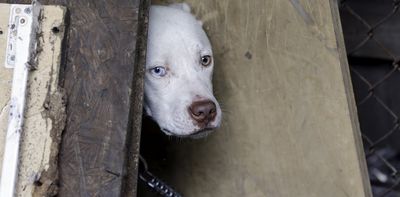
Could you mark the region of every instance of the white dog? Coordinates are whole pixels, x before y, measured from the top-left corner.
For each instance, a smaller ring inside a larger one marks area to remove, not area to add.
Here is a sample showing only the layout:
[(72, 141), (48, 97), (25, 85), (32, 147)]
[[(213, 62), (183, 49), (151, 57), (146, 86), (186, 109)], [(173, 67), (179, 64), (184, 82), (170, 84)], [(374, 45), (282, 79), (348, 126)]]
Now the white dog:
[(150, 11), (145, 82), (145, 112), (157, 122), (163, 132), (169, 135), (184, 137), (184, 136), (201, 137), (206, 135), (215, 128), (219, 127), (221, 120), (221, 110), (219, 105), (213, 94), (212, 80), (212, 76), (214, 64), (211, 46), (206, 34), (202, 28), (201, 22), (196, 20), (194, 16), (190, 13), (190, 7), (186, 4), (173, 4), (169, 6), (151, 6)]

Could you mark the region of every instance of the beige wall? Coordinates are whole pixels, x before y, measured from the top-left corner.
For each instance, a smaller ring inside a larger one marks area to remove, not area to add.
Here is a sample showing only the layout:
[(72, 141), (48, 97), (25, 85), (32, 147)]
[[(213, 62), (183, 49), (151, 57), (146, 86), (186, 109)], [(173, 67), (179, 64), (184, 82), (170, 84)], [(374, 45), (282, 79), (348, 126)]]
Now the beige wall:
[[(214, 79), (216, 94), (222, 104), (224, 114), (222, 127), (215, 133), (203, 140), (191, 141), (184, 140), (168, 142), (164, 157), (160, 161), (162, 170), (156, 170), (157, 174), (174, 186), (186, 196), (195, 197), (224, 197), (243, 196), (260, 197), (264, 196), (279, 197), (361, 197), (370, 195), (357, 122), (348, 72), (344, 54), (340, 28), (337, 23), (338, 14), (333, 1), (307, 0), (251, 0), (247, 1), (235, 0), (189, 0), (196, 15), (204, 22), (204, 26), (213, 44), (216, 66)], [(153, 161), (149, 161), (154, 169), (161, 166)]]

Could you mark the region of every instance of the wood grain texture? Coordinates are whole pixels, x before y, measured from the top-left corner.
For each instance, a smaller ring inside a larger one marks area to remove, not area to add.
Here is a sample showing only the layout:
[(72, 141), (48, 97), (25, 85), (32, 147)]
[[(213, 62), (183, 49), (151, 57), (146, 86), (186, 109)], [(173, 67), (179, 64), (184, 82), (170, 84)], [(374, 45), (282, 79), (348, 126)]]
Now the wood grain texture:
[[(145, 22), (144, 18), (139, 21), (139, 7), (148, 1), (130, 0), (101, 1), (95, 0), (41, 0), (42, 4), (56, 4), (66, 6), (69, 12), (69, 23), (64, 61), (65, 65), (62, 82), (68, 98), (67, 109), (67, 123), (63, 136), (59, 160), (60, 180), (60, 187), (59, 196), (120, 196), (124, 178), (127, 172), (125, 168), (127, 153), (131, 154), (133, 158), (129, 174), (136, 178), (135, 157), (137, 161), (139, 132), (142, 109), (142, 72), (144, 53), (145, 48), (137, 49), (137, 40), (146, 38), (146, 32), (142, 30), (138, 36), (139, 23)], [(136, 182), (131, 181), (130, 193), (134, 193), (136, 189)], [(12, 1), (8, 3), (26, 3), (31, 1)], [(135, 71), (134, 66), (139, 67), (139, 71)], [(141, 64), (136, 64), (136, 59)], [(135, 139), (127, 139), (128, 136)]]
[[(134, 65), (138, 23), (139, 1), (130, 1), (126, 0), (110, 1), (68, 1), (67, 5), (71, 14), (67, 62), (65, 74), (65, 87), (68, 97), (68, 114), (67, 125), (63, 138), (60, 159), (61, 181), (60, 196), (120, 196), (124, 171), (124, 167), (126, 152), (126, 139), (130, 121), (133, 117), (129, 116), (130, 112)], [(141, 116), (141, 111), (130, 114), (134, 116)], [(135, 151), (137, 155), (137, 147), (132, 147)]]
[[(194, 13), (202, 21), (213, 45), (215, 60), (214, 86), (224, 112), (222, 128), (203, 140), (195, 140), (166, 141), (162, 147), (145, 146), (150, 169), (186, 196), (195, 197), (227, 197), (231, 196), (272, 197), (362, 197), (370, 195), (358, 126), (355, 110), (348, 78), (343, 50), (343, 39), (336, 36), (341, 33), (337, 23), (337, 8), (328, 1), (312, 0), (257, 0), (253, 1), (205, 0), (201, 1), (189, 0)], [(149, 136), (151, 142), (157, 137)], [(143, 192), (143, 196), (154, 196)], [(158, 157), (150, 156), (161, 152)]]
[(128, 134), (126, 141), (127, 141), (127, 153), (126, 170), (128, 173), (125, 178), (121, 196), (132, 197), (137, 195), (138, 166), (139, 158), (139, 152), (142, 124), (142, 118), (141, 113), (143, 109), (142, 102), (144, 94), (144, 82), (143, 78), (145, 73), (147, 38), (148, 25), (149, 17), (150, 1), (146, 0), (141, 0), (140, 2), (139, 19), (138, 28), (137, 45), (135, 61), (136, 67), (135, 65), (134, 78), (135, 80), (132, 86), (134, 93), (131, 98), (134, 102), (131, 106), (130, 115), (132, 121), (132, 125), (131, 130)]

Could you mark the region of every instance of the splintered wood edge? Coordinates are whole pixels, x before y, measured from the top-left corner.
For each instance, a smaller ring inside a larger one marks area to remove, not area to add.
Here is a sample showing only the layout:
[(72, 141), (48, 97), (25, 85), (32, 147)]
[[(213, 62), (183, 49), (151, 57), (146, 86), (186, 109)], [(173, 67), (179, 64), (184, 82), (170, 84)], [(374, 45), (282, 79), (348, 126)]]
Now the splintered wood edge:
[(131, 98), (131, 105), (130, 114), (136, 114), (133, 119), (132, 124), (132, 128), (128, 134), (127, 139), (127, 154), (126, 158), (127, 158), (125, 169), (126, 167), (128, 174), (123, 181), (122, 191), (123, 195), (121, 196), (136, 196), (137, 190), (137, 184), (139, 156), (142, 116), (137, 114), (141, 114), (143, 109), (144, 78), (146, 59), (146, 53), (148, 25), (149, 18), (150, 0), (141, 0), (139, 6), (138, 29), (137, 46), (135, 60), (133, 88), (133, 92)]

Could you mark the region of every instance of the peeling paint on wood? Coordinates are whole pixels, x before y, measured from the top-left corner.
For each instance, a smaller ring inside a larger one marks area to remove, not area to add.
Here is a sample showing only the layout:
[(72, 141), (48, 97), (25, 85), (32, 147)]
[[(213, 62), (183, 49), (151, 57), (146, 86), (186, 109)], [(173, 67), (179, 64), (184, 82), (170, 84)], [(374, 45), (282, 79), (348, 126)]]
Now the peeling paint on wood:
[[(24, 128), (23, 130), (20, 151), (20, 168), (18, 177), (17, 192), (17, 196), (50, 196), (57, 193), (58, 171), (58, 151), (61, 138), (61, 132), (63, 131), (65, 122), (65, 108), (64, 95), (62, 89), (58, 86), (61, 55), (61, 44), (64, 37), (64, 17), (66, 12), (65, 8), (57, 6), (45, 6), (43, 11), (44, 13), (41, 23), (41, 32), (38, 38), (39, 43), (38, 64), (37, 69), (31, 72), (28, 83), (28, 89)], [(0, 105), (4, 106), (0, 114), (0, 141), (3, 141), (8, 118), (8, 102), (10, 94), (12, 75), (12, 69), (7, 69), (0, 65)], [(0, 29), (8, 25), (8, 14), (6, 10), (10, 8), (8, 4), (0, 4)], [(5, 31), (0, 37), (0, 62), (4, 62), (5, 46), (4, 38), (8, 34)], [(54, 26), (59, 27), (60, 31), (56, 34), (51, 31)], [(0, 146), (0, 157), (2, 156), (3, 146)]]

